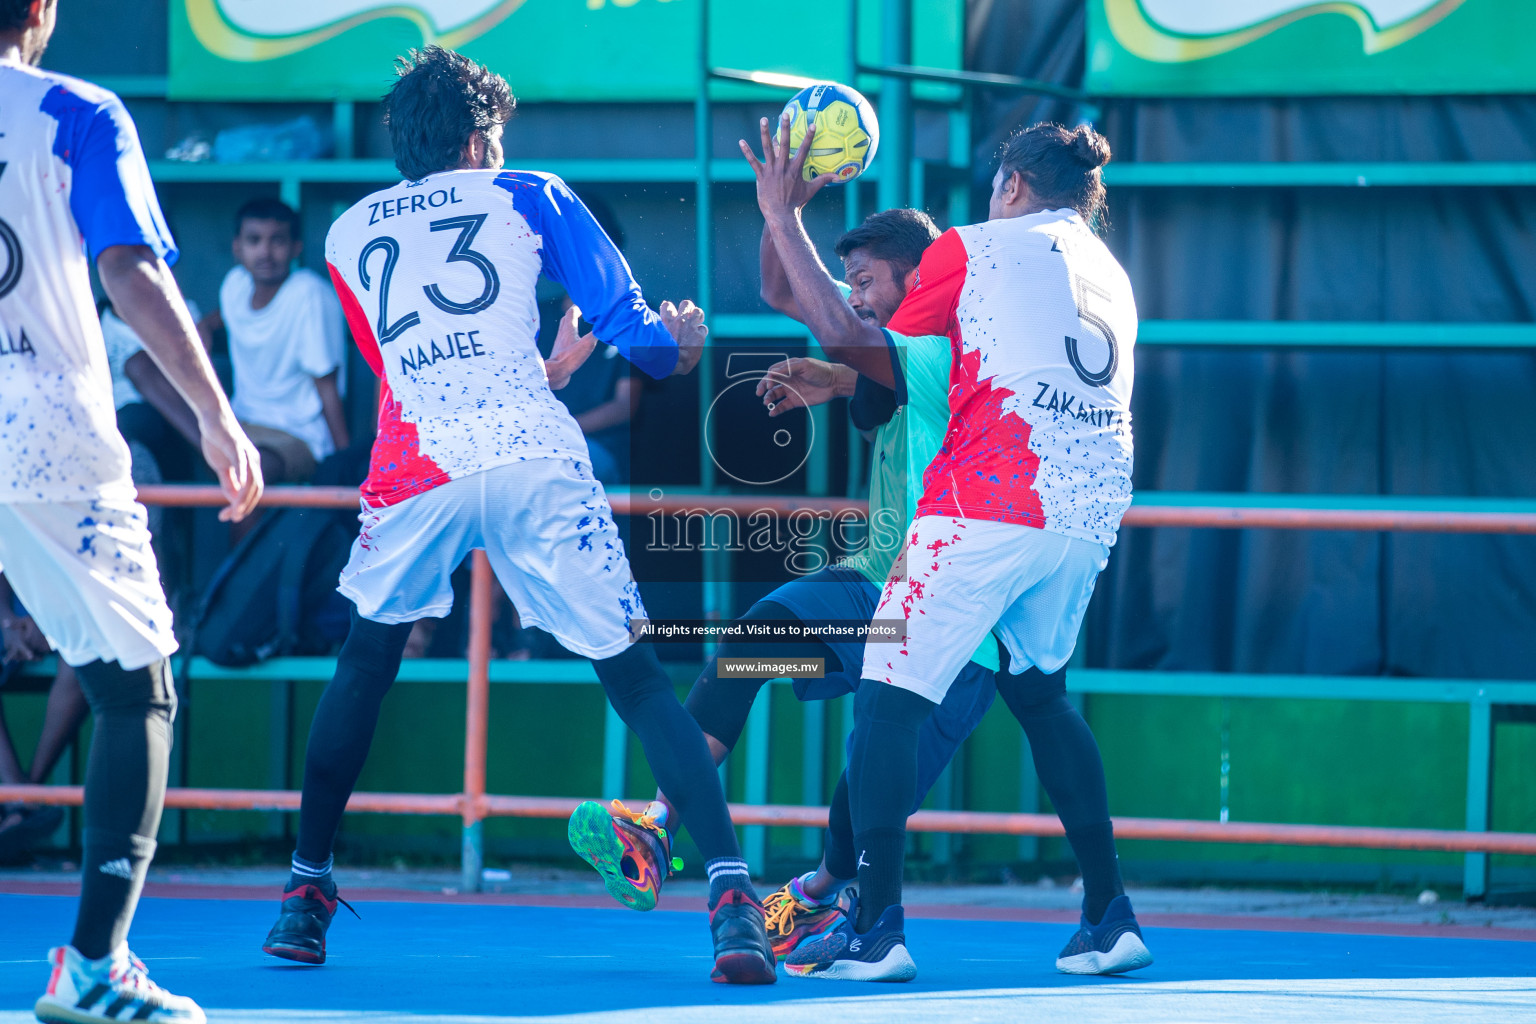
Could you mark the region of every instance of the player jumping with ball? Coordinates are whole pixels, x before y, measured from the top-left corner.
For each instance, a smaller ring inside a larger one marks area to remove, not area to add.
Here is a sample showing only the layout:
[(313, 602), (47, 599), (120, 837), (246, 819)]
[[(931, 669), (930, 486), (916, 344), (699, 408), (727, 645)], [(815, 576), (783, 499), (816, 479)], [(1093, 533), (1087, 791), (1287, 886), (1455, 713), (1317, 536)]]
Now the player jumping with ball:
[(327, 259), (354, 337), (383, 385), (378, 435), (363, 492), (362, 528), (338, 589), (356, 605), (334, 678), (319, 701), (308, 744), (297, 847), (279, 918), (263, 947), (277, 957), (321, 964), (338, 894), (330, 873), (335, 832), (367, 755), (383, 698), (397, 675), (412, 622), (447, 614), (453, 602), (449, 576), (473, 548), (482, 548), (525, 623), (550, 631), (566, 648), (591, 659), (610, 701), (641, 742), (654, 773), (684, 811), (709, 871), (715, 981), (754, 984), (775, 981), (774, 959), (704, 736), (678, 700), (650, 645), (632, 641), (629, 622), (646, 617), (604, 491), (593, 475), (581, 430), (550, 389), (585, 356), (568, 331), (546, 369), (535, 345), (538, 318), (534, 287), (541, 272), (562, 284), (593, 325), (596, 335), (654, 378), (692, 370), (706, 337), (702, 313), (689, 303), (649, 310), (621, 254), (561, 179), (538, 172), (503, 169), (502, 132), (515, 104), (505, 80), (456, 53), (432, 45), (400, 61), (400, 76), (383, 102), (395, 159), (406, 180), (364, 199), (336, 220), (327, 239)]
[[(1092, 226), (1102, 213), (1104, 194), (1099, 168), (1110, 158), (1107, 142), (1088, 126), (1035, 125), (1008, 141), (994, 180), (988, 222), (947, 231), (925, 252), (911, 289), (884, 331), (854, 314), (827, 276), (804, 230), (795, 201), (812, 137), (791, 154), (787, 125), (774, 145), (764, 121), (762, 160), (741, 142), (757, 178), (758, 199), (799, 307), (828, 355), (883, 383), (894, 383), (889, 349), (926, 335), (945, 335), (951, 342), (950, 423), (907, 536), (907, 556), (886, 582), (874, 619), (903, 618), (908, 629), (903, 644), (866, 647), (848, 770), (851, 820), (858, 857), (858, 892), (842, 925), (790, 954), (785, 968), (794, 975), (859, 980), (909, 980), (917, 973), (905, 943), (901, 891), (907, 816), (916, 790), (919, 729), (946, 696), (958, 669), (990, 631), (1002, 641), (1013, 673), (1058, 670), (1070, 657), (1086, 606), (1130, 500), (1131, 442), (1129, 411), (1137, 318), (1129, 281)], [(1065, 718), (1053, 767), (1074, 774), (1069, 806), (1057, 803), (1085, 877), (1082, 927), (1057, 960), (1058, 969), (1074, 973), (1118, 973), (1152, 962), (1120, 881), (1098, 747), (1062, 692), (1041, 694), (1032, 708), (1008, 702), (1034, 740), (1029, 714)]]

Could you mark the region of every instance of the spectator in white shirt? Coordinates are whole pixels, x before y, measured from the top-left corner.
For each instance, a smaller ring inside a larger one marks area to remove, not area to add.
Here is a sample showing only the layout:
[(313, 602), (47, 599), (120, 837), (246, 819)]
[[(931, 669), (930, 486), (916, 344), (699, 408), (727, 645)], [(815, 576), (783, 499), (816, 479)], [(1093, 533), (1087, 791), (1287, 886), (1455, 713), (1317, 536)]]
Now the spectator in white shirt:
[(236, 262), (221, 286), (219, 312), (203, 321), (206, 328), (226, 327), (233, 374), (233, 409), (261, 455), (264, 478), (269, 482), (307, 482), (320, 460), (350, 443), (341, 398), (346, 337), (343, 316), (331, 283), (312, 270), (291, 268), (302, 251), (298, 213), (274, 198), (248, 201), (237, 213), (233, 254)]

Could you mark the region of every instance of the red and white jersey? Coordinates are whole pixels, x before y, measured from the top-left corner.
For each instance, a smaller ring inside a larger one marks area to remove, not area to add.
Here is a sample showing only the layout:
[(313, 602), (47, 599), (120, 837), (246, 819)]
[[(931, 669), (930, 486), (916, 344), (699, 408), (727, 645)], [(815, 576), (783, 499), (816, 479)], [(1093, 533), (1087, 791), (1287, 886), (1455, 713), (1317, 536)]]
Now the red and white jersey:
[(1075, 211), (1064, 209), (950, 229), (925, 251), (914, 286), (891, 321), (889, 330), (907, 336), (946, 334), (954, 347), (949, 395), (951, 416), (945, 441), (925, 475), (918, 515), (944, 515), (1021, 524), (1111, 546), (1131, 496), (1132, 444), (1130, 413), (1137, 317), (1131, 286), (1123, 269)]
[(354, 339), (374, 371), (384, 380), (378, 432), (362, 497), (372, 507), (393, 504), (447, 482), (494, 466), (536, 458), (567, 457), (590, 463), (581, 428), (550, 390), (536, 345), (539, 317), (534, 287), (541, 272), (564, 286), (599, 338), (653, 377), (666, 377), (676, 365), (677, 347), (655, 312), (648, 308), (624, 258), (578, 198), (555, 176), (530, 171), (456, 170), (398, 184), (364, 198), (335, 221), (327, 237), (326, 258)]

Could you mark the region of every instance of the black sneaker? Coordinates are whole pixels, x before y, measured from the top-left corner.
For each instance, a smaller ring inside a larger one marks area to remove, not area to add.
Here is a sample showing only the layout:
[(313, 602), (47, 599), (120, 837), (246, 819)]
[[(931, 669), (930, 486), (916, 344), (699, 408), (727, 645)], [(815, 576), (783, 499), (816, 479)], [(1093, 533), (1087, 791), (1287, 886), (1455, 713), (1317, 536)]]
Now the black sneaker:
[(262, 947), (264, 952), (283, 959), (318, 965), (326, 961), (326, 933), (339, 904), (346, 905), (356, 916), (356, 911), (333, 891), (328, 897), (321, 887), (312, 883), (307, 883), (284, 893), (279, 916)]
[(715, 964), (711, 974), (711, 981), (728, 984), (773, 984), (776, 980), (776, 958), (766, 933), (764, 909), (758, 902), (739, 890), (726, 891), (710, 913), (710, 924), (714, 946)]
[(845, 917), (838, 927), (796, 949), (785, 960), (786, 971), (793, 976), (862, 981), (905, 982), (916, 978), (916, 966), (905, 946), (903, 909), (899, 904), (888, 907), (866, 933), (858, 933), (854, 927), (858, 917), (857, 894), (850, 888), (845, 894)]

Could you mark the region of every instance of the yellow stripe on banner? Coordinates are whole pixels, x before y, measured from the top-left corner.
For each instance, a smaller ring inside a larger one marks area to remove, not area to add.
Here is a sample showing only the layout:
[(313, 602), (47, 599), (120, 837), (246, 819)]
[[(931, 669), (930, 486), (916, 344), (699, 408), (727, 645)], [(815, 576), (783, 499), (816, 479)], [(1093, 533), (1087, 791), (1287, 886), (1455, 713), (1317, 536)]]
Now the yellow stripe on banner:
[(1373, 54), (1395, 47), (1423, 33), (1463, 4), (1466, 0), (1441, 0), (1432, 7), (1400, 23), (1380, 30), (1361, 5), (1350, 0), (1325, 0), (1303, 6), (1242, 29), (1211, 36), (1189, 36), (1172, 33), (1153, 23), (1145, 13), (1139, 0), (1104, 0), (1105, 14), (1111, 33), (1126, 50), (1142, 59), (1163, 63), (1183, 63), (1201, 60), (1232, 51), (1303, 19), (1324, 14), (1342, 15), (1355, 21), (1361, 30), (1363, 53)]
[(520, 8), (526, 0), (504, 0), (491, 10), (463, 25), (440, 35), (427, 17), (419, 10), (410, 6), (392, 4), (365, 11), (306, 32), (284, 37), (265, 37), (248, 34), (230, 25), (218, 8), (218, 0), (185, 0), (188, 20), (196, 38), (211, 53), (228, 60), (243, 62), (262, 62), (290, 55), (323, 43), (367, 22), (385, 18), (396, 18), (410, 21), (420, 32), (424, 44), (436, 44), (453, 48), (484, 34)]

